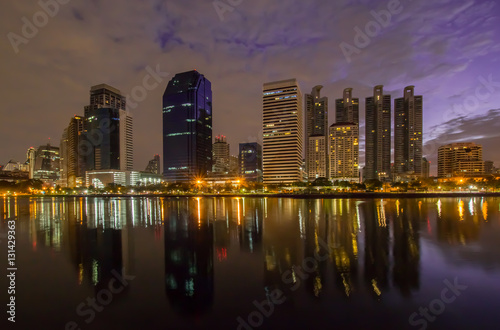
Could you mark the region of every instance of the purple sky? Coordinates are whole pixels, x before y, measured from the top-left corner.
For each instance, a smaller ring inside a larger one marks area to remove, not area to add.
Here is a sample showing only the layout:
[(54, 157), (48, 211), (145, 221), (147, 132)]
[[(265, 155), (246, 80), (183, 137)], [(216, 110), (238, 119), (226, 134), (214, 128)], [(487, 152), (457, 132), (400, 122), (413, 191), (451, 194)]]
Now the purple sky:
[[(88, 103), (90, 85), (107, 83), (129, 95), (135, 86), (141, 86), (148, 66), (171, 74), (130, 111), (134, 114), (135, 167), (142, 171), (154, 154), (162, 151), (161, 97), (169, 79), (176, 73), (196, 69), (212, 81), (214, 96), (214, 135), (223, 134), (228, 137), (232, 153), (236, 155), (238, 142), (261, 141), (261, 114), (262, 86), (264, 82), (295, 77), (299, 80), (303, 93), (308, 93), (314, 85), (323, 84), (322, 94), (330, 98), (330, 123), (333, 123), (334, 99), (341, 97), (343, 88), (354, 87), (354, 96), (361, 99), (361, 126), (364, 120), (364, 98), (370, 95), (374, 85), (383, 84), (387, 93), (400, 98), (406, 85), (415, 85), (417, 94), (424, 95), (424, 141), (427, 145), (424, 151), (436, 166), (437, 145), (470, 140), (484, 145), (484, 157), (500, 165), (498, 146), (500, 139), (500, 7), (496, 1), (463, 0), (401, 1), (347, 1), (281, 1), (245, 0), (220, 16), (210, 0), (142, 1), (68, 1), (44, 24), (38, 1), (4, 1), (0, 10), (1, 52), (0, 75), (3, 81), (0, 112), (0, 165), (12, 159), (24, 162), (26, 148), (52, 141), (57, 145), (64, 128), (74, 114), (83, 114), (83, 107)], [(397, 9), (385, 26), (372, 31), (372, 38), (347, 60), (340, 47), (343, 42), (355, 46), (356, 26), (364, 31), (366, 26), (377, 29), (372, 11), (381, 12), (389, 7)], [(9, 38), (10, 32), (23, 37), (23, 16), (32, 23), (34, 14), (41, 24), (36, 35), (28, 37), (18, 44), (16, 53)], [(486, 89), (483, 81), (493, 81)]]

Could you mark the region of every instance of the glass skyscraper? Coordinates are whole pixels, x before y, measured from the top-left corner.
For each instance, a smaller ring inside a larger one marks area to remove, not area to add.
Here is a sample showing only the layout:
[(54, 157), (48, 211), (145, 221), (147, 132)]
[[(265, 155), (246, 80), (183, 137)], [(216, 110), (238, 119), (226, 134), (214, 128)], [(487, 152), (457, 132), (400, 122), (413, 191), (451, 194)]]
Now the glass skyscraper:
[(170, 80), (163, 96), (163, 161), (164, 167), (163, 171), (165, 179), (170, 182), (190, 181), (207, 175), (212, 169), (212, 93), (210, 81), (196, 70), (177, 74)]

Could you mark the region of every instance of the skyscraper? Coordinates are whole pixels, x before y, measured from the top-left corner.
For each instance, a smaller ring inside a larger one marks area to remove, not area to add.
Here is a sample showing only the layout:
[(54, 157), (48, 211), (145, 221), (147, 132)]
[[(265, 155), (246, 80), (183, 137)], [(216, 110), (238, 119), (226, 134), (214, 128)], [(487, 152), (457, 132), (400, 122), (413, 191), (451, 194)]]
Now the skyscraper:
[(33, 178), (52, 183), (55, 183), (60, 177), (60, 162), (59, 147), (51, 146), (49, 142), (47, 145), (43, 145), (38, 148), (35, 154), (34, 171)]
[(302, 178), (301, 171), (303, 159), (302, 150), (303, 146), (302, 95), (296, 79), (287, 80), (265, 83), (263, 86), (263, 161), (264, 183), (271, 184), (291, 183), (301, 181)]
[(387, 181), (390, 177), (391, 161), (391, 95), (383, 95), (383, 85), (374, 86), (374, 96), (366, 98), (365, 135), (365, 172), (364, 174), (365, 180), (375, 179), (383, 181)]
[(352, 96), (353, 88), (346, 88), (343, 92), (343, 98), (336, 100), (336, 123), (330, 126), (329, 151), (330, 172), (329, 175), (332, 180), (359, 181), (359, 99)]
[(320, 92), (323, 86), (318, 85), (313, 88), (311, 94), (305, 94), (306, 120), (306, 164), (309, 181), (313, 181), (320, 177), (327, 177), (329, 173), (328, 150), (328, 98), (320, 96)]
[(84, 141), (79, 147), (79, 151), (86, 159), (85, 166), (85, 170), (125, 170), (129, 171), (133, 169), (133, 119), (131, 114), (125, 110), (126, 106), (126, 99), (118, 89), (105, 84), (102, 84), (91, 87), (90, 93), (90, 104), (85, 107)]
[(225, 136), (220, 135), (215, 138), (215, 142), (213, 145), (213, 161), (212, 172), (217, 173), (228, 173), (230, 166), (230, 147), (226, 140)]
[(407, 86), (404, 91), (404, 97), (395, 99), (394, 104), (395, 135), (394, 138), (394, 167), (396, 174), (410, 174), (422, 176), (422, 140), (423, 118), (423, 97), (414, 95), (414, 86)]
[(256, 143), (239, 143), (239, 151), (240, 171), (242, 176), (248, 181), (262, 182), (262, 148), (260, 144)]
[(163, 159), (164, 165), (163, 172), (166, 180), (172, 182), (193, 180), (197, 177), (206, 176), (212, 169), (212, 91), (210, 81), (196, 70), (177, 74), (170, 81), (163, 95)]
[(346, 88), (343, 92), (343, 98), (336, 100), (336, 123), (352, 123), (359, 124), (359, 98), (352, 98), (352, 88)]
[(330, 126), (330, 173), (329, 177), (333, 180), (348, 181), (359, 181), (359, 129), (357, 123), (337, 123)]
[(64, 131), (60, 149), (61, 165), (61, 181), (62, 185), (72, 188), (83, 185), (85, 174), (85, 158), (82, 151), (84, 148), (83, 144), (85, 119), (83, 117), (75, 115), (70, 121), (69, 125)]

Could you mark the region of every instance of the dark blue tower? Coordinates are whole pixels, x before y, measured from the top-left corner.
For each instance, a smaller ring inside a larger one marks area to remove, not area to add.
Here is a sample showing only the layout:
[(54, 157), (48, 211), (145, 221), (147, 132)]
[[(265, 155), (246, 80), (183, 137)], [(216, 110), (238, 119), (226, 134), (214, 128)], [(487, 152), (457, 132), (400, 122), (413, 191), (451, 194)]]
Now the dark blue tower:
[(210, 81), (196, 70), (177, 74), (168, 84), (163, 96), (163, 156), (164, 168), (163, 173), (166, 180), (170, 182), (185, 182), (206, 176), (212, 166), (212, 93)]

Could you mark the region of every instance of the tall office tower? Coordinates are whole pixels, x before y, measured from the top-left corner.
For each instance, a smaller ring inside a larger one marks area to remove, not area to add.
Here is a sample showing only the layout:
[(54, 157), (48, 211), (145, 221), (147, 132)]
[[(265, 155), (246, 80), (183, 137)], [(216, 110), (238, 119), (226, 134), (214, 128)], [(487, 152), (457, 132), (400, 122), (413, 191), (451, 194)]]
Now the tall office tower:
[(62, 187), (68, 187), (68, 161), (67, 157), (68, 137), (68, 130), (69, 129), (65, 128), (62, 135), (59, 148), (60, 152), (60, 172), (58, 184)]
[(463, 143), (455, 143), (442, 146), (438, 149), (438, 177), (442, 178), (449, 177), (463, 177), (480, 176), (484, 175), (485, 163), (482, 157), (482, 146), (471, 142), (467, 142)]
[(129, 171), (133, 169), (133, 119), (131, 114), (126, 110), (126, 99), (119, 90), (103, 83), (99, 85), (92, 86), (90, 92), (90, 105), (85, 107), (84, 137), (85, 142), (81, 142), (80, 152), (85, 158), (85, 170), (105, 170), (109, 169)]
[(230, 146), (227, 142), (226, 137), (222, 135), (216, 136), (215, 141), (213, 145), (213, 160), (212, 173), (225, 173), (229, 172), (230, 164)]
[(240, 173), (243, 178), (247, 181), (262, 182), (262, 148), (260, 144), (256, 143), (239, 143), (239, 151)]
[(66, 181), (67, 187), (73, 188), (82, 186), (84, 182), (85, 172), (85, 158), (82, 152), (83, 148), (85, 119), (83, 117), (75, 115), (70, 121), (69, 126), (65, 129), (67, 136), (66, 144), (63, 151), (61, 148), (61, 156), (63, 167), (64, 176), (62, 179)]
[(160, 155), (156, 154), (152, 160), (150, 160), (145, 170), (145, 172), (155, 174), (161, 174), (160, 167)]
[(163, 151), (164, 155), (163, 162), (164, 166), (163, 171), (166, 180), (172, 182), (193, 180), (197, 177), (202, 177), (212, 170), (212, 91), (210, 81), (196, 70), (177, 74), (168, 84), (163, 96)]
[(343, 92), (343, 99), (336, 99), (336, 123), (354, 123), (359, 124), (359, 98), (352, 98), (352, 88), (346, 88)]
[(49, 142), (47, 145), (43, 145), (38, 148), (35, 154), (34, 171), (33, 178), (51, 182), (56, 182), (60, 177), (60, 160), (59, 147), (51, 146)]
[(34, 179), (35, 162), (36, 156), (36, 152), (34, 147), (30, 147), (27, 152), (27, 158), (26, 162), (28, 165), (29, 175), (29, 179)]
[(84, 115), (87, 119), (89, 111), (94, 110), (101, 108), (110, 108), (122, 110), (126, 110), (126, 100), (125, 96), (121, 95), (120, 90), (106, 84), (99, 84), (91, 87), (90, 92), (90, 101), (89, 105), (84, 108), (85, 112)]
[(422, 151), (423, 109), (423, 97), (414, 95), (414, 86), (409, 86), (404, 89), (404, 97), (395, 99), (394, 104), (395, 135), (394, 138), (394, 163), (396, 174), (410, 174), (422, 176)]
[(365, 135), (365, 172), (364, 174), (365, 180), (376, 179), (382, 181), (386, 181), (390, 178), (391, 160), (391, 95), (383, 95), (383, 86), (379, 85), (374, 87), (374, 96), (366, 98)]
[(429, 178), (430, 176), (430, 163), (424, 156), (422, 159), (422, 172), (421, 177), (424, 178)]
[(338, 123), (330, 126), (330, 177), (332, 180), (349, 181), (359, 182), (359, 128), (357, 123)]
[(305, 94), (306, 121), (306, 164), (309, 181), (313, 181), (320, 177), (327, 177), (329, 172), (328, 151), (328, 98), (320, 96), (320, 92), (323, 86), (318, 85), (313, 88), (311, 94)]
[(303, 146), (302, 95), (296, 79), (290, 79), (281, 81), (266, 83), (263, 86), (263, 175), (265, 184), (274, 184), (293, 183), (302, 180), (302, 165), (303, 159), (302, 150)]

